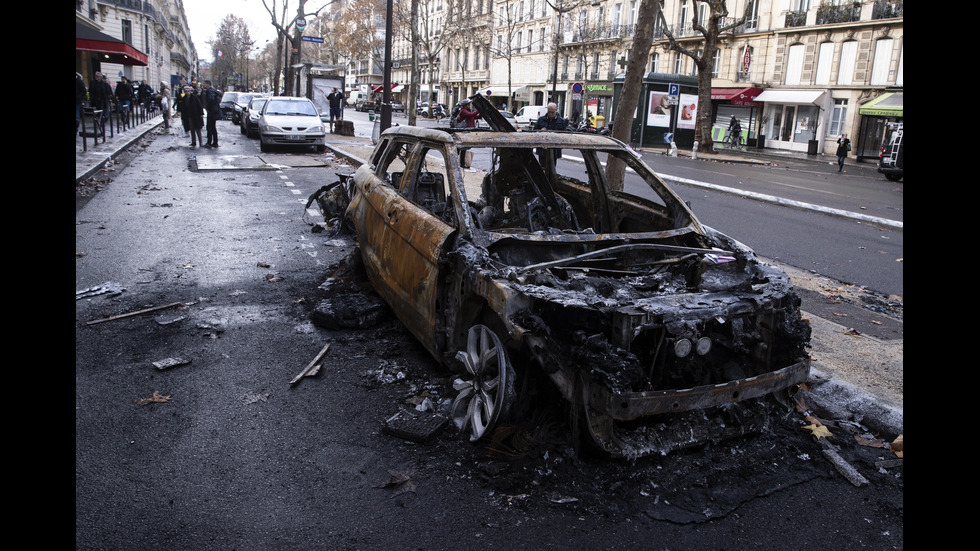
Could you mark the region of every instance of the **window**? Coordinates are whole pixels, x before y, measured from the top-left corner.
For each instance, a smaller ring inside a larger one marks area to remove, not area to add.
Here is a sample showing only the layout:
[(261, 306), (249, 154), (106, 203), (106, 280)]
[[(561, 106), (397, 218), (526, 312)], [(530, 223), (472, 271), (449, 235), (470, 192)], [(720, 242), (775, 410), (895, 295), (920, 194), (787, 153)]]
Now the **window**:
[(823, 42), (819, 47), (815, 84), (822, 85), (826, 85), (830, 84), (830, 80), (835, 44), (832, 42)]
[(678, 74), (682, 74), (683, 62), (683, 56), (679, 53), (675, 53), (674, 62), (674, 67), (673, 72)]
[(871, 85), (885, 85), (888, 79), (891, 54), (893, 47), (893, 39), (881, 39), (876, 42), (871, 77)]
[(121, 37), (122, 41), (129, 45), (133, 45), (133, 40), (132, 21), (123, 19), (121, 22)]
[(834, 99), (834, 104), (831, 116), (829, 132), (829, 136), (838, 136), (844, 132), (846, 120), (848, 100), (846, 99)]
[(540, 38), (538, 44), (538, 51), (544, 51), (545, 43), (545, 36), (546, 36), (544, 27), (542, 27), (539, 34)]
[[(653, 53), (650, 58), (650, 65), (649, 72), (655, 73), (659, 72), (659, 68), (660, 54), (658, 53)], [(615, 60), (615, 51), (613, 54), (613, 60)]]
[(515, 53), (519, 54), (521, 52), (523, 36), (523, 33), (519, 31), (516, 36)]
[(857, 41), (847, 41), (842, 44), (837, 80), (837, 85), (849, 85), (852, 83), (857, 47)]
[(527, 32), (527, 44), (526, 51), (528, 52), (532, 52), (533, 50), (533, 29), (529, 29)]
[(748, 3), (745, 14), (746, 18), (745, 23), (745, 30), (754, 30), (758, 29), (759, 23), (759, 0), (749, 0)]
[(789, 47), (789, 52), (785, 80), (785, 85), (799, 85), (801, 81), (803, 61), (803, 57), (805, 46), (802, 44), (795, 44)]
[(903, 67), (904, 47), (900, 47), (898, 67), (896, 75), (896, 85), (903, 86), (904, 82), (903, 77)]
[(719, 73), (720, 62), (721, 50), (716, 48), (713, 58), (712, 63), (712, 72), (711, 70), (712, 77), (718, 77)]

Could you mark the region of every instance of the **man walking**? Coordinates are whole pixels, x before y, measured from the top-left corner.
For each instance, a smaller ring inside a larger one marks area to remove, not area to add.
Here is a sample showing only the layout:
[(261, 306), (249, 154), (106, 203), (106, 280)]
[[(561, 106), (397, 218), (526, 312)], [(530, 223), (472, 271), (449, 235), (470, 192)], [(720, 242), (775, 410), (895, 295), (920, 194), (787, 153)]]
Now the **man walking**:
[[(547, 110), (546, 114), (539, 117), (534, 126), (534, 130), (557, 130), (561, 131), (567, 129), (567, 120), (557, 114), (557, 104), (552, 102), (547, 105)], [(561, 157), (561, 149), (551, 149), (552, 155), (549, 160), (548, 150), (539, 148), (537, 151), (541, 165), (547, 169), (554, 171), (556, 160)]]
[(207, 115), (207, 121), (206, 142), (203, 147), (218, 147), (218, 137), (216, 125), (218, 119), (221, 118), (220, 101), (216, 90), (213, 88), (210, 80), (205, 80), (203, 84), (203, 90), (202, 97), (204, 109)]

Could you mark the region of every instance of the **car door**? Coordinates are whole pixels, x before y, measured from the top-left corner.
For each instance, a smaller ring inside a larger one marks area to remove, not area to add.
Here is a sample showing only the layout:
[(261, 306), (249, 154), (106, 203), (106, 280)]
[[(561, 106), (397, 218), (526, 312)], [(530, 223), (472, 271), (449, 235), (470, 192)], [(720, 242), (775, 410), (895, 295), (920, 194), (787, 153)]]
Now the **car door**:
[(365, 267), (374, 287), (386, 300), (403, 323), (433, 355), (438, 356), (435, 337), (437, 322), (436, 302), (438, 294), (439, 264), (448, 239), (454, 230), (432, 211), (417, 204), (407, 194), (414, 193), (422, 164), (422, 149), (417, 142), (395, 138), (389, 142), (372, 165), (360, 168), (355, 178), (359, 193), (354, 203), (355, 223)]

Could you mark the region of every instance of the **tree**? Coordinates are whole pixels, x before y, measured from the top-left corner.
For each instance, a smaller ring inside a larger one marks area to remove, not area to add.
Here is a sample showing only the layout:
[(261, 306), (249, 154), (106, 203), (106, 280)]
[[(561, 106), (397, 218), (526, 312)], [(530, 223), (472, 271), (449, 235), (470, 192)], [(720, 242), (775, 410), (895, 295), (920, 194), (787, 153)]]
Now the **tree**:
[[(629, 144), (634, 115), (642, 89), (642, 80), (647, 58), (652, 45), (654, 23), (660, 16), (660, 0), (641, 0), (638, 13), (636, 29), (628, 58), (621, 95), (613, 119), (612, 137)], [(621, 191), (625, 174), (625, 163), (611, 155), (607, 161), (607, 179), (616, 191)]]
[[(288, 20), (288, 0), (282, 0), (282, 10), (278, 14), (278, 0), (261, 0), (271, 18), (271, 22), (277, 31), (277, 46), (280, 52), (284, 54), (286, 68), (285, 75), (284, 95), (289, 96), (293, 94), (293, 85), (295, 78), (295, 66), (300, 60), (300, 50), (302, 42), (302, 32), (296, 25), (297, 21), (304, 20), (308, 17), (316, 17), (326, 6), (337, 0), (327, 0), (318, 8), (312, 11), (306, 9), (307, 0), (297, 0), (298, 4), (293, 18)], [(274, 83), (275, 94), (278, 95), (278, 77)], [(281, 66), (276, 71), (277, 76), (281, 71)], [(292, 28), (292, 34), (288, 33)]]
[(207, 42), (213, 54), (213, 61), (211, 65), (211, 79), (216, 81), (215, 84), (226, 89), (230, 83), (241, 87), (244, 83), (244, 74), (247, 70), (248, 56), (248, 50), (252, 43), (247, 25), (242, 18), (229, 14), (221, 22), (214, 38)]
[(376, 69), (380, 70), (381, 66), (379, 60), (384, 60), (385, 43), (384, 30), (384, 24), (386, 7), (383, 0), (351, 0), (347, 5), (339, 20), (339, 24), (335, 31), (338, 47), (343, 51), (348, 52), (351, 58), (356, 64), (358, 60), (369, 59)]
[(704, 108), (711, 105), (712, 66), (722, 34), (742, 25), (745, 20), (744, 16), (736, 20), (726, 21), (729, 13), (726, 0), (702, 0), (701, 5), (706, 8), (706, 12), (697, 9), (693, 10), (693, 29), (701, 34), (701, 39), (693, 44), (700, 46), (696, 51), (686, 47), (677, 40), (665, 25), (665, 32), (670, 44), (669, 49), (692, 58), (697, 68), (698, 76), (698, 103), (700, 107), (697, 111), (697, 123), (695, 129), (695, 140), (704, 152), (713, 152), (713, 142), (711, 137), (712, 114), (711, 109)]

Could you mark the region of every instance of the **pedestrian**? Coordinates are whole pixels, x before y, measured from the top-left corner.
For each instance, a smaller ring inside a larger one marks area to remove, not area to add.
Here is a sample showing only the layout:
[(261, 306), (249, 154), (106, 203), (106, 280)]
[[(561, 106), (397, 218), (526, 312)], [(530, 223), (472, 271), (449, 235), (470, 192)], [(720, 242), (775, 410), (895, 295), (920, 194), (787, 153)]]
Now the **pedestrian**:
[(112, 95), (112, 91), (104, 76), (101, 72), (96, 72), (93, 80), (90, 86), (89, 92), (89, 96), (90, 105), (93, 109), (101, 111), (101, 118), (103, 122), (108, 119), (110, 107), (109, 103)]
[(343, 94), (339, 92), (338, 88), (334, 87), (332, 92), (327, 97), (330, 115), (330, 123), (331, 133), (334, 133), (334, 125), (335, 117), (338, 121), (343, 119), (343, 114), (342, 107), (344, 98)]
[[(534, 126), (534, 130), (567, 130), (567, 121), (557, 113), (557, 104), (553, 102), (547, 105), (546, 114), (539, 117)], [(561, 149), (553, 149), (553, 156), (548, 163), (547, 158), (547, 150), (540, 148), (537, 151), (542, 167), (550, 167), (553, 172), (557, 159), (561, 158)]]
[(76, 71), (76, 135), (78, 134), (78, 130), (81, 120), (83, 104), (87, 97), (87, 90), (81, 74)]
[(202, 96), (201, 98), (207, 117), (207, 141), (203, 147), (218, 147), (217, 119), (221, 118), (220, 101), (217, 91), (213, 88), (210, 80), (205, 80), (203, 84)]
[(159, 100), (164, 123), (165, 130), (170, 130), (171, 103), (169, 89), (165, 83), (161, 83), (158, 95)]
[(458, 128), (475, 128), (477, 123), (477, 119), (481, 118), (481, 114), (479, 112), (472, 108), (472, 101), (467, 98), (460, 101), (460, 110), (458, 116)]
[(851, 149), (851, 143), (845, 132), (844, 134), (843, 132), (837, 141), (838, 145), (836, 153), (840, 172), (842, 171), (847, 154)]
[(203, 146), (202, 131), (204, 124), (204, 109), (200, 98), (194, 92), (192, 87), (188, 86), (184, 88), (185, 96), (181, 113), (184, 126), (191, 135), (191, 147), (196, 147), (199, 141)]
[(557, 105), (553, 102), (548, 104), (546, 114), (539, 117), (533, 129), (540, 130), (567, 130), (567, 121), (557, 113)]
[(151, 110), (153, 91), (151, 87), (147, 84), (145, 80), (142, 80), (139, 85), (137, 90), (137, 94), (140, 102), (148, 112)]
[(114, 94), (118, 102), (120, 115), (124, 123), (123, 128), (125, 130), (129, 123), (129, 115), (131, 103), (134, 98), (134, 91), (127, 78), (123, 76), (116, 86)]

